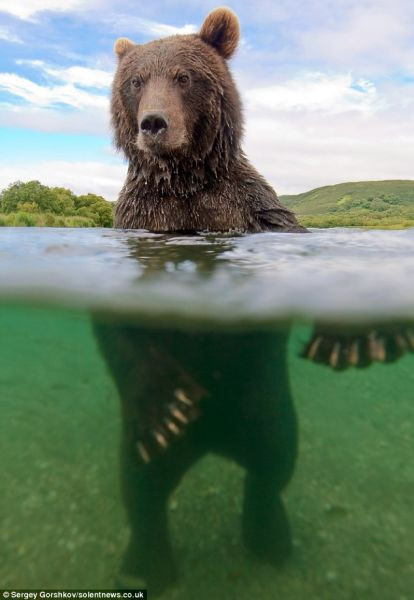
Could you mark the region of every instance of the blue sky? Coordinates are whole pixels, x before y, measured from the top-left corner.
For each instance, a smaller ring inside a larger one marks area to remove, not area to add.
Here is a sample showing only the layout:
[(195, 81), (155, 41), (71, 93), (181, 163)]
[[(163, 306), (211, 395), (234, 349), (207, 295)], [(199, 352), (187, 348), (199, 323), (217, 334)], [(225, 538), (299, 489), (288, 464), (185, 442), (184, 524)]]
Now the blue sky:
[[(410, 0), (257, 0), (253, 2), (235, 1), (228, 5), (240, 16), (243, 40), (231, 65), (242, 95), (246, 125), (244, 148), (254, 164), (271, 182), (279, 193), (295, 193), (322, 185), (352, 180), (373, 179), (414, 178), (414, 2)], [(207, 1), (144, 2), (97, 0), (0, 0), (0, 189), (17, 179), (26, 180), (36, 178), (49, 185), (63, 185), (77, 192), (96, 192), (115, 200), (125, 175), (125, 162), (112, 150), (108, 110), (109, 88), (116, 62), (112, 52), (116, 37), (129, 37), (139, 43), (167, 35), (197, 31), (207, 13), (219, 3)]]

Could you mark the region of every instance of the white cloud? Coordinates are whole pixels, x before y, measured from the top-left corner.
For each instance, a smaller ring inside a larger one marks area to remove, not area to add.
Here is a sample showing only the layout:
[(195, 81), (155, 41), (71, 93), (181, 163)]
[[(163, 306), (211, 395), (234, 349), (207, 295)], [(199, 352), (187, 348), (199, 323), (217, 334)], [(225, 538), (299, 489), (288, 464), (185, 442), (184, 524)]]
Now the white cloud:
[(15, 64), (23, 65), (27, 65), (41, 70), (44, 74), (48, 75), (54, 79), (64, 82), (71, 85), (79, 85), (83, 87), (96, 88), (104, 89), (110, 87), (113, 76), (113, 72), (79, 66), (74, 66), (65, 68), (57, 67), (52, 67), (48, 65), (43, 61), (37, 60), (17, 60)]
[(38, 180), (46, 185), (67, 187), (78, 194), (89, 193), (95, 193), (111, 200), (115, 200), (123, 184), (126, 172), (126, 166), (122, 165), (93, 162), (47, 161), (21, 165), (0, 166), (0, 190), (8, 186), (11, 182), (19, 180), (23, 181)]
[(113, 73), (101, 70), (78, 66), (75, 66), (67, 68), (55, 68), (46, 67), (44, 70), (47, 74), (59, 80), (64, 81), (70, 84), (84, 86), (82, 87), (105, 88), (110, 87), (113, 77)]
[(195, 33), (199, 30), (196, 25), (189, 24), (179, 27), (160, 23), (152, 21), (143, 21), (142, 24), (144, 31), (148, 32), (150, 35), (159, 36), (169, 36), (179, 34), (190, 34)]
[(0, 12), (4, 12), (20, 19), (33, 22), (37, 20), (38, 14), (46, 11), (61, 12), (75, 12), (79, 15), (85, 15), (97, 22), (98, 26), (105, 24), (112, 30), (116, 29), (119, 35), (119, 30), (139, 33), (153, 37), (163, 37), (178, 34), (186, 34), (195, 33), (199, 28), (193, 24), (187, 24), (176, 26), (141, 16), (135, 16), (136, 12), (154, 14), (162, 13), (169, 15), (174, 14), (180, 11), (179, 3), (169, 7), (156, 1), (145, 7), (137, 7), (136, 1), (126, 0), (121, 7), (108, 0), (0, 0)]
[(108, 108), (99, 108), (91, 107), (80, 110), (63, 111), (52, 107), (42, 107), (30, 105), (16, 105), (9, 103), (0, 103), (0, 126), (24, 128), (45, 132), (51, 132), (84, 134), (93, 135), (109, 135), (109, 115)]
[(48, 10), (63, 12), (70, 11), (77, 8), (85, 4), (85, 0), (0, 0), (0, 12), (5, 12), (24, 20), (30, 20), (35, 15), (40, 12)]
[(42, 86), (18, 75), (13, 73), (0, 73), (0, 89), (21, 98), (34, 105), (44, 107), (61, 104), (79, 109), (90, 107), (105, 108), (108, 106), (108, 98), (104, 96), (87, 92), (76, 88), (73, 84), (68, 84), (52, 86)]
[(245, 95), (247, 108), (251, 110), (260, 110), (265, 109), (273, 111), (299, 110), (322, 111), (327, 114), (332, 114), (350, 111), (355, 111), (363, 113), (371, 113), (382, 107), (383, 103), (379, 98), (374, 84), (365, 79), (354, 80), (350, 74), (342, 74), (328, 75), (321, 73), (308, 73), (303, 76), (276, 84), (249, 90)]
[(320, 59), (326, 64), (333, 64), (338, 67), (342, 65), (351, 66), (354, 70), (359, 69), (369, 70), (374, 73), (396, 67), (400, 70), (413, 70), (412, 64), (414, 59), (414, 51), (412, 41), (412, 32), (414, 24), (414, 4), (405, 0), (383, 0), (373, 4), (365, 2), (350, 8), (344, 16), (329, 24), (321, 22), (314, 23), (312, 28), (308, 28), (297, 34), (298, 48), (302, 54), (303, 58)]
[(248, 111), (246, 115), (246, 138), (244, 146), (253, 163), (269, 180), (279, 193), (298, 193), (320, 186), (348, 181), (398, 179), (414, 179), (414, 168), (412, 158), (414, 146), (414, 118), (410, 110), (402, 111), (395, 109), (368, 115), (356, 113), (328, 114), (303, 110), (282, 112), (275, 114), (259, 116), (256, 112)]
[(271, 182), (280, 193), (296, 193), (332, 183), (361, 180), (414, 179), (412, 156), (414, 148), (414, 87), (405, 85), (376, 88), (369, 80), (353, 80), (351, 76), (342, 74), (328, 75), (311, 73), (303, 76), (256, 88), (242, 74), (238, 77), (244, 80), (240, 87), (244, 94), (246, 109), (246, 136), (245, 149), (255, 165)]
[(131, 33), (135, 31), (153, 37), (161, 37), (170, 36), (178, 34), (190, 34), (198, 31), (198, 26), (191, 24), (186, 24), (182, 26), (174, 26), (151, 20), (123, 14), (121, 15), (111, 15), (110, 19), (111, 27), (120, 30), (124, 30)]
[[(40, 60), (16, 60), (19, 65), (28, 65), (39, 70), (49, 79), (64, 83), (57, 84), (49, 82), (41, 85), (14, 73), (0, 73), (0, 89), (26, 101), (25, 105), (13, 103), (12, 101), (0, 103), (0, 126), (14, 126), (51, 132), (85, 133), (89, 134), (104, 135), (109, 133), (109, 96), (80, 89), (76, 86), (106, 90), (110, 85), (113, 76), (112, 72), (79, 66), (65, 68), (59, 67), (52, 67)], [(74, 109), (69, 112), (61, 109), (62, 105)]]
[(9, 28), (2, 26), (0, 26), (0, 40), (3, 40), (11, 43), (15, 43), (22, 44), (23, 40), (18, 36), (12, 32), (11, 32)]

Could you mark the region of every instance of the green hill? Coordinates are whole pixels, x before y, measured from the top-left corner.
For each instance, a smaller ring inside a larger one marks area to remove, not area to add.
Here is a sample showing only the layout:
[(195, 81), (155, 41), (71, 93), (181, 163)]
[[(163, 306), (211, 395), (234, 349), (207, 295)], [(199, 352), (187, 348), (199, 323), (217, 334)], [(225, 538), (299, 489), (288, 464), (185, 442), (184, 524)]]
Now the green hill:
[(44, 186), (39, 181), (31, 181), (24, 183), (19, 181), (11, 184), (0, 193), (0, 226), (13, 226), (90, 227), (112, 227), (113, 221), (113, 203), (109, 202), (102, 197), (94, 194), (75, 195), (72, 191), (65, 188)]
[(353, 182), (321, 187), (298, 195), (285, 195), (280, 197), (281, 201), (296, 213), (301, 223), (307, 226), (317, 227), (355, 226), (386, 228), (401, 228), (414, 226), (414, 181), (408, 180), (391, 180), (387, 181), (373, 181)]

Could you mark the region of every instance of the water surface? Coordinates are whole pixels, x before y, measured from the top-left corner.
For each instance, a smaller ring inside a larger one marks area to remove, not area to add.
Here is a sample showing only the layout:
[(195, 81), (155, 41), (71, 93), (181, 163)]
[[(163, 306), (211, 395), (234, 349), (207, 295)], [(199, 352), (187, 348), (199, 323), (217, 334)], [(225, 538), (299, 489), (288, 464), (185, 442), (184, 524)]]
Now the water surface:
[(245, 554), (239, 533), (243, 472), (237, 465), (211, 454), (190, 470), (169, 502), (173, 541), (182, 574), (180, 585), (162, 596), (169, 599), (248, 598), (408, 600), (414, 588), (413, 452), (414, 448), (414, 355), (407, 351), (395, 362), (339, 372), (299, 357), (314, 322), (329, 323), (331, 329), (363, 331), (372, 326), (390, 328), (414, 322), (414, 231), (394, 232), (342, 230), (316, 231), (310, 235), (290, 234), (170, 236), (105, 230), (72, 230), (0, 229), (0, 471), (2, 480), (0, 550), (0, 579), (6, 588), (113, 588), (129, 530), (119, 488), (120, 401), (114, 383), (98, 351), (91, 324), (91, 313), (139, 326), (197, 333), (206, 328), (236, 336), (246, 330), (290, 331), (288, 358), (289, 377), (300, 426), (300, 445), (296, 472), (284, 495), (294, 535), (294, 553), (289, 563), (278, 569), (258, 563)]
[(2, 297), (41, 299), (84, 308), (107, 307), (115, 311), (127, 311), (150, 318), (173, 314), (184, 321), (192, 320), (231, 323), (264, 322), (299, 317), (345, 320), (412, 317), (414, 310), (414, 229), (401, 231), (368, 231), (349, 229), (314, 230), (311, 235), (266, 233), (236, 236), (204, 234), (194, 236), (154, 234), (142, 231), (127, 231), (100, 229), (75, 229), (1, 228), (0, 233), (0, 293)]

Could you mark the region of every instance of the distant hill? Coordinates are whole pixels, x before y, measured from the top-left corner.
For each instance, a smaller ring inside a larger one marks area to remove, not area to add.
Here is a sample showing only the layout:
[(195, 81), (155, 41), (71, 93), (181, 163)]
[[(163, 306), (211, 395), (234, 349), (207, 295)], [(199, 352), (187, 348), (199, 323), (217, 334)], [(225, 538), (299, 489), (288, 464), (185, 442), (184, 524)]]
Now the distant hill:
[(390, 180), (388, 181), (371, 181), (353, 182), (321, 187), (298, 195), (285, 195), (280, 197), (281, 201), (295, 212), (302, 224), (312, 227), (358, 226), (385, 228), (393, 228), (414, 227), (414, 181), (408, 180)]

